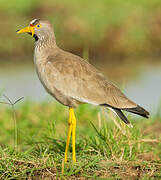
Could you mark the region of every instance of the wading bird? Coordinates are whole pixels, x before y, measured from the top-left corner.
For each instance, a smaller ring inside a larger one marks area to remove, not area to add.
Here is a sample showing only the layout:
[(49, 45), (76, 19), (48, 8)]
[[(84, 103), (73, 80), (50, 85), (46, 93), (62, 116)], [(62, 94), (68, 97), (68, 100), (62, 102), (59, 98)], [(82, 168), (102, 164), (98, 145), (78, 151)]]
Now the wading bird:
[(65, 51), (59, 48), (56, 43), (56, 40), (52, 25), (47, 21), (42, 20), (38, 19), (35, 19), (30, 22), (29, 26), (17, 31), (17, 33), (24, 33), (26, 32), (34, 37), (35, 41), (34, 60), (35, 65), (38, 76), (41, 82), (46, 90), (50, 94), (58, 101), (62, 104), (69, 107), (68, 132), (66, 145), (65, 152), (65, 162), (67, 161), (67, 157), (68, 149), (71, 135), (72, 133), (72, 156), (73, 162), (76, 162), (75, 147), (76, 118), (74, 112), (74, 110), (78, 105), (87, 103), (90, 104), (107, 107), (116, 113), (119, 118), (129, 125), (130, 123), (122, 111), (126, 111), (137, 114), (146, 118), (148, 118), (149, 113), (143, 108), (138, 105), (134, 102), (129, 99), (114, 85), (105, 78), (96, 68), (80, 57), (73, 54)]

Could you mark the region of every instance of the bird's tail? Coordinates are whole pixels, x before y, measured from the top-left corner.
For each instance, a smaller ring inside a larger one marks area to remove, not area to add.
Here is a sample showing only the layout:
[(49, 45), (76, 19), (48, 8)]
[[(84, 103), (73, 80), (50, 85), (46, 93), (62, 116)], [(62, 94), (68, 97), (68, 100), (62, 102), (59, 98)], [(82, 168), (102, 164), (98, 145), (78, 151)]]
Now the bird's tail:
[(131, 108), (125, 108), (121, 110), (125, 110), (125, 111), (133, 113), (141, 116), (147, 118), (149, 118), (149, 114), (150, 115), (148, 111), (147, 111), (143, 108), (141, 106), (137, 105), (137, 107)]
[(145, 109), (138, 105), (136, 106), (138, 107), (130, 108), (123, 108), (121, 109), (110, 106), (106, 104), (102, 104), (100, 105), (105, 106), (109, 108), (114, 111), (121, 120), (128, 125), (131, 126), (131, 124), (127, 118), (123, 113), (122, 110), (125, 111), (139, 115), (143, 117), (148, 118), (149, 116), (149, 112), (145, 110)]
[(113, 110), (117, 115), (118, 117), (119, 115), (119, 118), (127, 124), (130, 125), (130, 123), (126, 116), (125, 116), (121, 110), (116, 108), (112, 108)]

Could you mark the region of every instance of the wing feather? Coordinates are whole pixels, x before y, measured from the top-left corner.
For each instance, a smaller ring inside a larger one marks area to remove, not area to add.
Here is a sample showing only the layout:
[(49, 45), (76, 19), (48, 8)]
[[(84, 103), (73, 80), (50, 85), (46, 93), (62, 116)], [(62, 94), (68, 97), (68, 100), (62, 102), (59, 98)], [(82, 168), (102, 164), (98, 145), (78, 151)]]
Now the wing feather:
[(49, 74), (46, 78), (48, 78), (47, 81), (48, 81), (61, 92), (66, 96), (70, 97), (77, 100), (81, 102), (95, 104), (99, 105), (100, 104), (107, 104), (113, 107), (118, 108), (129, 108), (136, 107), (137, 105), (126, 97), (117, 87), (110, 82), (100, 73), (96, 70), (96, 68), (83, 59), (77, 56), (67, 52), (60, 50), (60, 52), (51, 56), (48, 57), (48, 60), (45, 67), (45, 71)]

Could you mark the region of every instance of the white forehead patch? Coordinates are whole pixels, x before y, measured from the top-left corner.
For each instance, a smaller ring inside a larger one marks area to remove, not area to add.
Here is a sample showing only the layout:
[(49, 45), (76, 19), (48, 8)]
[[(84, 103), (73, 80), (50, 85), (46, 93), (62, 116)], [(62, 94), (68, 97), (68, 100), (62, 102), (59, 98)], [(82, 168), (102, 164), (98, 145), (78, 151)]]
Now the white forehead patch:
[(35, 19), (31, 21), (30, 24), (35, 25), (38, 23), (39, 23), (39, 19)]
[(30, 24), (34, 24), (37, 20), (38, 19), (35, 19), (31, 21)]

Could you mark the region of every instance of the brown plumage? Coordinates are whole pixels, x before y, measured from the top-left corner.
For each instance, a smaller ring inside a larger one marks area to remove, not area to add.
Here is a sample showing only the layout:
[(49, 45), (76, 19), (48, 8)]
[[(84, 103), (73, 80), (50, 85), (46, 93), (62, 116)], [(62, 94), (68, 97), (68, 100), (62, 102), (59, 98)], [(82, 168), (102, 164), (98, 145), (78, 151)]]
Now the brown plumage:
[(86, 103), (103, 106), (109, 108), (115, 112), (126, 124), (130, 123), (122, 112), (123, 110), (137, 114), (147, 118), (149, 114), (146, 110), (139, 106), (134, 102), (129, 99), (113, 84), (106, 79), (96, 68), (80, 57), (65, 51), (61, 49), (56, 45), (56, 41), (52, 25), (48, 21), (44, 21), (36, 19), (31, 21), (30, 25), (27, 29), (19, 30), (18, 33), (27, 32), (30, 34), (32, 34), (35, 39), (35, 46), (34, 59), (36, 70), (38, 74), (40, 80), (47, 91), (58, 101), (64, 105), (69, 107), (74, 108), (81, 104)]

